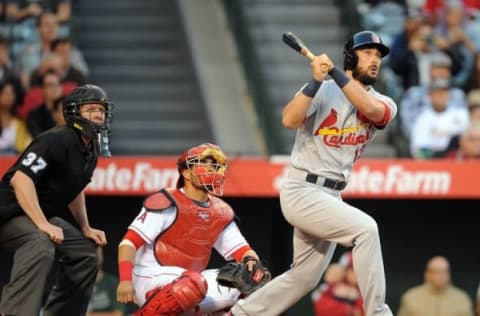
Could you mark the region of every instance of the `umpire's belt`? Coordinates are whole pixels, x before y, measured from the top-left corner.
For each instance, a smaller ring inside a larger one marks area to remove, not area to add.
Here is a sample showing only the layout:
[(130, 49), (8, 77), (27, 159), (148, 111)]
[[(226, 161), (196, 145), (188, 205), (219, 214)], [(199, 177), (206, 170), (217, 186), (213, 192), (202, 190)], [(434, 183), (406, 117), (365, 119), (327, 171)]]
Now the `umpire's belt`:
[(295, 167), (291, 166), (289, 169), (289, 176), (293, 178), (300, 179), (307, 181), (307, 182), (319, 185), (335, 190), (342, 190), (346, 187), (347, 183), (344, 181), (336, 180), (324, 177), (310, 173), (307, 171), (299, 169)]

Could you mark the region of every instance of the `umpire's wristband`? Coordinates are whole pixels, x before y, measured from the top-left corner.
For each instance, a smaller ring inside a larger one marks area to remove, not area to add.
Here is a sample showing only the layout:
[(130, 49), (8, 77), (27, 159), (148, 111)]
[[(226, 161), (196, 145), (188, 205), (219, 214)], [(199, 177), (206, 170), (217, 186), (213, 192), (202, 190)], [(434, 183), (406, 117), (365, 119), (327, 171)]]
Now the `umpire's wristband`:
[(307, 85), (303, 88), (301, 92), (306, 96), (312, 98), (313, 98), (320, 87), (322, 83), (322, 81), (318, 81), (312, 78)]
[(348, 76), (346, 76), (345, 72), (335, 66), (332, 69), (329, 73), (329, 74), (336, 83), (341, 89), (351, 80)]

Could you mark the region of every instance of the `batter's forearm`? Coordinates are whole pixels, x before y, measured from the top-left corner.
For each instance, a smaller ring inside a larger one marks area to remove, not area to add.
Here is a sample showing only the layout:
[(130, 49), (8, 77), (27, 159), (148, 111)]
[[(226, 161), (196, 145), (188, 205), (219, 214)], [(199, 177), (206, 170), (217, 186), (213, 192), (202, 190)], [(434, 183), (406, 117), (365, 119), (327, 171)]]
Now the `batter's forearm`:
[(27, 176), (27, 175), (20, 171), (16, 171), (11, 180), (10, 183), (14, 191), (17, 200), (20, 206), (27, 215), (37, 227), (48, 223), (47, 219), (42, 211), (39, 203), (38, 196), (35, 186), (31, 178)]
[(382, 121), (385, 115), (385, 109), (384, 105), (379, 102), (370, 95), (361, 85), (354, 81), (350, 81), (347, 85), (344, 86), (343, 91), (348, 99), (362, 114), (372, 122), (378, 122)]

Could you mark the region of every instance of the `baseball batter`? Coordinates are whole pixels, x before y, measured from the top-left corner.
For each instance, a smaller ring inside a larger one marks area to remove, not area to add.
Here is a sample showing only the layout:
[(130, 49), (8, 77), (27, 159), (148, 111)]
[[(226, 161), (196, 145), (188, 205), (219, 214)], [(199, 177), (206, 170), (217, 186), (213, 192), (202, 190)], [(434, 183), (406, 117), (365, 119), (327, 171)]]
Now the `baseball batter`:
[[(342, 201), (340, 193), (345, 188), (352, 166), (378, 130), (386, 127), (396, 114), (397, 108), (393, 100), (374, 90), (371, 85), (375, 82), (380, 69), (381, 59), (388, 54), (389, 48), (383, 44), (376, 33), (364, 31), (355, 34), (344, 46), (344, 71), (335, 66), (327, 55), (316, 56), (311, 63), (313, 79), (303, 87), (284, 108), (282, 122), (285, 127), (298, 129), (292, 152), (288, 179), (280, 191), (280, 199), (283, 215), (294, 228), (293, 245), (293, 261), (291, 268), (245, 299), (239, 301), (232, 309), (232, 315), (269, 316), (280, 315), (316, 286), (330, 261), (337, 243), (353, 248), (354, 269), (358, 277), (360, 290), (364, 300), (364, 308), (367, 316), (393, 316), (385, 301), (386, 288), (379, 232), (375, 220), (360, 210)], [(326, 80), (327, 73), (321, 72), (327, 64), (331, 80)]]
[(184, 152), (178, 161), (179, 178), (176, 188), (164, 189), (147, 197), (139, 214), (130, 225), (127, 232), (119, 246), (119, 277), (120, 281), (117, 291), (117, 298), (120, 303), (134, 302), (142, 307), (134, 314), (140, 316), (175, 315), (197, 312), (225, 314), (221, 310), (231, 307), (241, 294), (238, 290), (221, 286), (217, 282), (217, 269), (206, 269), (213, 248), (226, 259), (246, 262), (249, 267), (259, 260), (258, 255), (249, 245), (233, 220), (235, 215), (229, 205), (216, 196), (222, 195), (224, 178), (227, 162), (225, 155), (218, 146), (211, 144), (202, 144)]

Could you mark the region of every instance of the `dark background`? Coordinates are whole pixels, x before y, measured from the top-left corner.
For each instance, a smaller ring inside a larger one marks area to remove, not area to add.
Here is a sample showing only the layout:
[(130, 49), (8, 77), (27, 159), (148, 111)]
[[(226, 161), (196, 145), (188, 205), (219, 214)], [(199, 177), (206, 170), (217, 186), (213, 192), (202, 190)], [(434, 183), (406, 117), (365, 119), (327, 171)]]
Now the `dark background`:
[[(372, 215), (378, 222), (381, 236), (387, 282), (387, 302), (395, 313), (402, 293), (407, 289), (422, 282), (424, 266), (429, 258), (436, 255), (443, 255), (450, 259), (453, 283), (467, 291), (473, 299), (480, 281), (480, 253), (478, 249), (478, 210), (479, 200), (352, 200), (348, 202)], [(266, 199), (240, 198), (224, 198), (235, 210), (241, 221), (241, 229), (253, 247), (266, 262), (275, 276), (289, 267), (291, 256), (291, 228), (282, 216), (277, 198)], [(105, 271), (117, 274), (116, 251), (118, 243), (130, 223), (140, 210), (143, 197), (90, 196), (87, 200), (91, 225), (106, 231), (109, 242), (105, 249)], [(312, 315), (310, 295), (307, 295), (284, 315)], [(7, 282), (11, 263), (11, 255), (0, 249), (0, 284)], [(214, 253), (210, 266), (217, 267), (223, 263), (223, 259)], [(346, 249), (338, 246), (334, 260)]]

